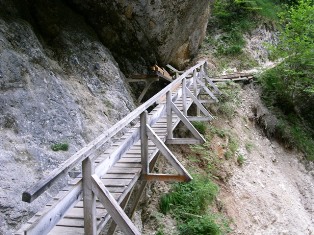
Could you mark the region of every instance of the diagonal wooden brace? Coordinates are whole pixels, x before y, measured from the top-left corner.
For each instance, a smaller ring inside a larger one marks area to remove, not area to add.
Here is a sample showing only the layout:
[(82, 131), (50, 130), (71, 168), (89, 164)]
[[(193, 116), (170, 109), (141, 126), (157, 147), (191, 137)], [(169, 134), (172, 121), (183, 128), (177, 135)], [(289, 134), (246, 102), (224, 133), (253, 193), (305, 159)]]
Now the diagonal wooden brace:
[(176, 106), (173, 102), (171, 102), (171, 106), (172, 110), (176, 113), (179, 118), (183, 123), (191, 132), (194, 136), (195, 138), (201, 141), (201, 143), (205, 143), (207, 141), (204, 138), (196, 129), (191, 123), (188, 119), (188, 118), (184, 116), (181, 112)]
[(92, 189), (93, 191), (97, 196), (99, 200), (105, 207), (108, 212), (116, 223), (125, 234), (132, 235), (139, 235), (141, 234), (129, 218), (125, 213), (118, 203), (110, 193), (103, 183), (101, 181), (99, 177), (95, 174), (93, 175), (92, 176)]
[(193, 101), (197, 106), (203, 113), (205, 116), (209, 117), (209, 120), (212, 120), (213, 118), (213, 117), (205, 108), (199, 101), (192, 93), (189, 89), (186, 89), (187, 94), (190, 96)]
[(205, 74), (204, 77), (207, 82), (211, 85), (217, 94), (221, 95), (222, 93), (221, 92), (212, 80)]
[(218, 99), (216, 97), (208, 88), (201, 80), (197, 79), (197, 81), (202, 87), (211, 98), (217, 102), (218, 102)]
[(154, 143), (163, 155), (181, 176), (185, 176), (185, 181), (189, 181), (192, 180), (192, 177), (187, 171), (182, 164), (178, 161), (174, 155), (169, 149), (157, 135), (152, 128), (148, 125), (147, 126), (147, 134), (148, 136)]

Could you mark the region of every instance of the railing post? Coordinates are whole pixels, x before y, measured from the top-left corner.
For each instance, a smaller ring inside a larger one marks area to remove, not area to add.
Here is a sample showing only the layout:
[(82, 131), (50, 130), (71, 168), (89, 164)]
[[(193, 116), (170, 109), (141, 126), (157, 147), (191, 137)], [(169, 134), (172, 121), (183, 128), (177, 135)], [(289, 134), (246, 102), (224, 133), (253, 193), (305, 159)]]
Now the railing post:
[[(197, 75), (198, 77), (197, 73), (196, 68), (193, 72), (193, 79), (194, 95), (197, 99), (198, 98), (197, 89)], [(200, 116), (200, 110), (197, 106), (197, 115), (195, 116)]]
[(96, 197), (92, 190), (92, 177), (91, 177), (94, 173), (94, 164), (92, 160), (88, 157), (82, 162), (83, 190), (83, 195), (84, 217), (84, 233), (87, 234), (92, 235), (96, 235), (97, 231), (96, 220)]
[(142, 174), (146, 175), (149, 173), (148, 154), (148, 144), (147, 127), (146, 129), (147, 121), (147, 111), (145, 110), (140, 116), (140, 125), (141, 151), (141, 156), (142, 170)]
[(182, 95), (183, 109), (183, 113), (186, 117), (187, 115), (187, 110), (186, 103), (187, 105), (186, 98), (186, 79), (184, 76), (182, 83)]
[(167, 139), (173, 139), (172, 124), (172, 111), (171, 107), (172, 97), (171, 90), (167, 92), (166, 97), (166, 104), (167, 120)]

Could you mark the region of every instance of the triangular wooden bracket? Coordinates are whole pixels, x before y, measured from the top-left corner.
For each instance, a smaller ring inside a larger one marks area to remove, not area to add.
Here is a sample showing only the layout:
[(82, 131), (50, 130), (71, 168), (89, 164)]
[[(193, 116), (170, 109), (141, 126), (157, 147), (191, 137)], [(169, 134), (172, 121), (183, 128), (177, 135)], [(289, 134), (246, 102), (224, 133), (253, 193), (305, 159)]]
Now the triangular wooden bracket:
[[(170, 104), (172, 111), (174, 111), (179, 118), (188, 129), (193, 135), (196, 139), (191, 139), (194, 140), (189, 143), (194, 144), (196, 143), (193, 143), (197, 140), (199, 144), (205, 143), (206, 141), (204, 138), (196, 129), (186, 116), (183, 115), (183, 114), (171, 100), (171, 102)], [(173, 139), (169, 139), (166, 141), (170, 144), (174, 144), (178, 140), (171, 138)], [(187, 139), (182, 138), (181, 141), (185, 141)], [(209, 114), (211, 118), (212, 120), (212, 116)], [(206, 108), (205, 110), (207, 111)], [(189, 140), (191, 140), (190, 138)]]
[(209, 118), (206, 120), (212, 120), (213, 118), (213, 117), (199, 101), (192, 93), (188, 88), (186, 88), (186, 92), (188, 96), (190, 96), (193, 101), (202, 112), (205, 116), (205, 118)]
[(222, 93), (211, 79), (205, 74), (204, 73), (204, 77), (206, 80), (213, 88), (218, 95), (221, 95)]
[(163, 155), (174, 168), (178, 173), (178, 175), (173, 175), (153, 174), (147, 172), (147, 174), (143, 174), (142, 177), (143, 180), (155, 180), (176, 181), (182, 181), (187, 182), (192, 180), (192, 177), (180, 162), (178, 161), (174, 155), (158, 136), (154, 131), (149, 125), (146, 125), (147, 134), (149, 138), (153, 141), (156, 146), (160, 151)]
[(218, 100), (216, 96), (211, 92), (205, 84), (206, 83), (203, 83), (200, 79), (196, 79), (197, 83), (199, 83), (201, 85), (202, 89), (204, 89), (207, 94), (216, 102), (218, 102)]

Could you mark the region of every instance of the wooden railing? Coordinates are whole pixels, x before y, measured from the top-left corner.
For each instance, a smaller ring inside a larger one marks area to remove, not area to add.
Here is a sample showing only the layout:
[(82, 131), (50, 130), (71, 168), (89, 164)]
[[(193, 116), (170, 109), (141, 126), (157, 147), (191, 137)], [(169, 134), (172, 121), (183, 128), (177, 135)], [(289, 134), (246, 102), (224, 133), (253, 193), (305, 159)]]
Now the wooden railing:
[[(200, 86), (213, 100), (217, 100), (214, 94), (208, 89), (208, 85), (212, 86), (215, 92), (219, 93), (219, 91), (206, 74), (206, 62), (203, 61), (184, 72), (174, 81), (113, 126), (108, 130), (80, 150), (39, 182), (25, 191), (22, 196), (22, 200), (26, 202), (32, 202), (50, 187), (54, 183), (76, 166), (82, 162), (82, 178), (58, 204), (47, 211), (34, 223), (28, 228), (25, 234), (47, 234), (73, 205), (82, 198), (83, 192), (84, 212), (84, 224), (85, 234), (97, 234), (96, 219), (96, 197), (99, 199), (113, 219), (126, 234), (140, 234), (137, 229), (126, 215), (117, 202), (103, 184), (100, 179), (122, 156), (131, 146), (141, 139), (141, 153), (142, 175), (142, 180), (167, 180), (188, 181), (192, 178), (163, 142), (159, 138), (151, 127), (162, 115), (167, 114), (167, 144), (190, 143), (203, 143), (205, 140), (198, 132), (190, 122), (192, 120), (210, 120), (213, 118), (197, 98)], [(103, 147), (105, 143), (126, 127), (134, 120), (140, 116), (140, 125), (119, 146), (110, 156), (96, 166), (94, 161), (97, 156), (97, 150)], [(153, 174), (149, 172), (149, 164), (151, 160), (148, 156), (148, 138), (153, 141), (158, 148), (177, 171), (179, 175), (173, 175)], [(172, 116), (174, 112), (191, 132), (196, 138), (182, 139), (173, 138)], [(202, 112), (206, 116), (200, 117), (188, 117), (186, 103), (187, 96), (191, 98), (198, 108), (198, 113)], [(150, 106), (164, 102), (166, 104), (148, 119), (147, 110)], [(182, 96), (183, 108), (183, 112), (180, 111), (174, 103)], [(178, 90), (174, 96), (171, 95), (174, 90)], [(187, 88), (193, 86), (193, 91)], [(182, 84), (182, 89), (178, 89)]]

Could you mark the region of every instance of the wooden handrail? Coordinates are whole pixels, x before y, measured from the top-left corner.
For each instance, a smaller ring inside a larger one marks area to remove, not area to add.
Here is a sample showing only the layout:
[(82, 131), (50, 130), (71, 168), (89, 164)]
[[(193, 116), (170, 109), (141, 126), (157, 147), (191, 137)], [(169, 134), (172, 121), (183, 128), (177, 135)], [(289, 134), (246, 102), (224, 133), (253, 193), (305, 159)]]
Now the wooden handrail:
[(33, 186), (24, 191), (22, 195), (22, 200), (29, 203), (33, 201), (38, 197), (46, 190), (55, 182), (63, 176), (74, 167), (81, 162), (92, 155), (110, 139), (136, 118), (143, 112), (158, 101), (162, 99), (166, 94), (168, 92), (176, 88), (182, 81), (185, 78), (190, 74), (196, 69), (200, 67), (206, 63), (206, 61), (200, 61), (197, 65), (193, 66), (182, 74), (175, 80), (147, 101), (141, 105), (118, 122), (109, 129), (73, 155), (56, 169), (49, 173), (49, 175), (39, 181)]

